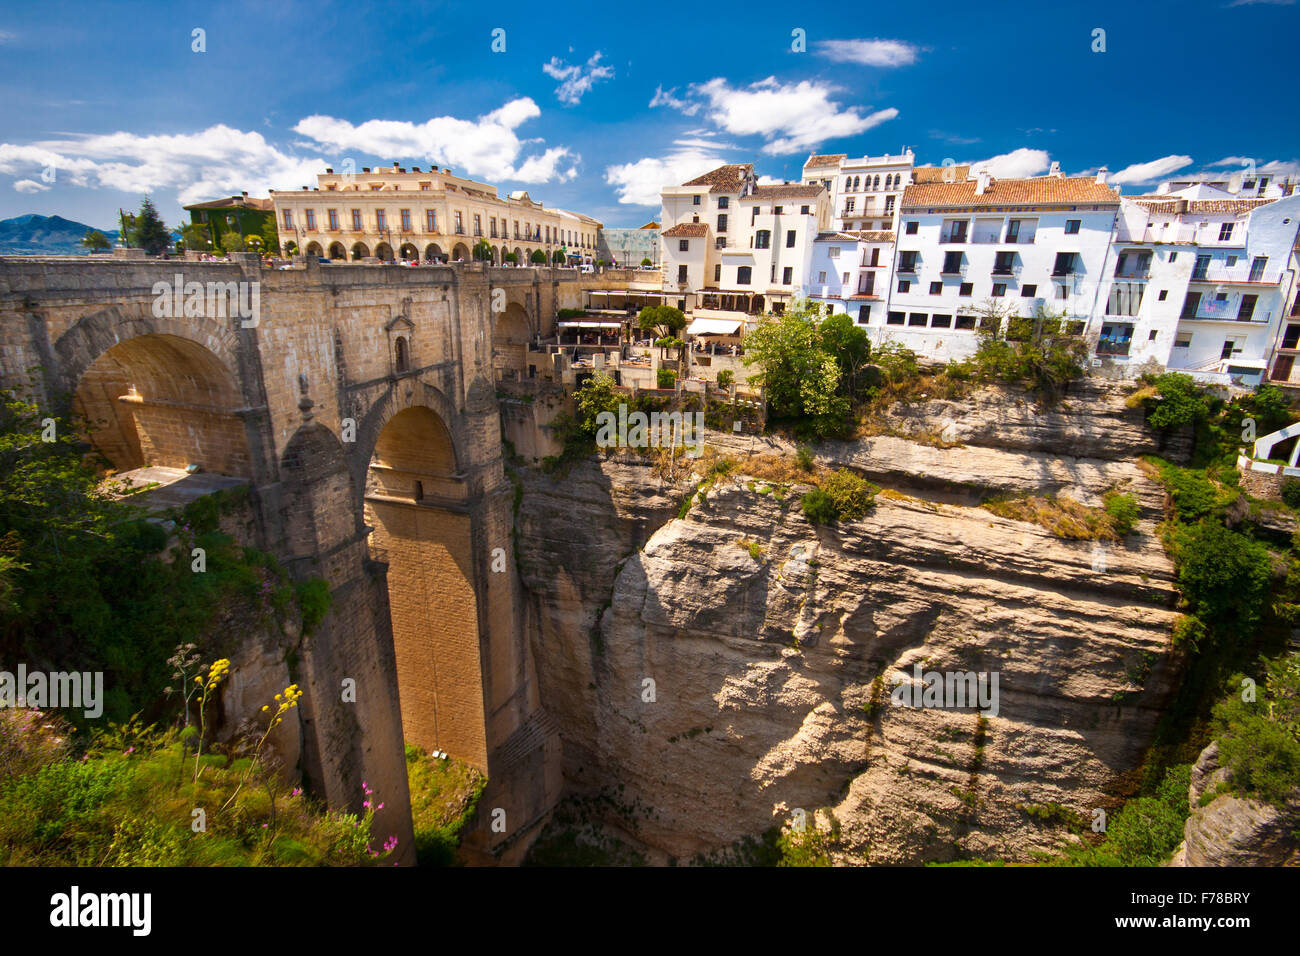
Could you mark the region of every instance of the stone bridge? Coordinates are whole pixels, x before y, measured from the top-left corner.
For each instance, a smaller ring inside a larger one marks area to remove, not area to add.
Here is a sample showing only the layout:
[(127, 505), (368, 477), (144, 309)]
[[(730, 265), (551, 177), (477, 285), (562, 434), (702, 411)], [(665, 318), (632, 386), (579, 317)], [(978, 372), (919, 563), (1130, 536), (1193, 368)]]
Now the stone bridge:
[[(295, 676), (303, 689), (299, 762), (309, 782), (333, 807), (357, 809), (365, 779), (388, 803), (376, 827), (412, 846), (402, 741), (448, 752), (484, 770), (490, 779), (467, 847), (481, 859), (507, 859), (555, 802), (561, 785), (558, 737), (540, 704), (512, 556), (513, 488), (505, 473), (495, 381), (503, 365), (521, 369), (529, 339), (553, 333), (556, 310), (581, 304), (575, 273), (547, 268), (497, 268), (478, 263), (412, 268), (299, 260), (291, 270), (267, 271), (251, 254), (229, 263), (102, 258), (0, 258), (0, 384), (28, 393), (40, 407), (100, 423), (90, 439), (118, 471), (157, 466), (230, 476), (249, 483), (257, 547), (276, 555), (296, 578), (324, 577), (334, 595), (331, 611), (303, 646)], [(255, 317), (194, 293), (191, 283), (258, 283), (238, 288), (258, 307)], [(505, 810), (504, 833), (489, 825), (495, 809)], [(339, 690), (348, 677), (356, 683), (355, 704)]]

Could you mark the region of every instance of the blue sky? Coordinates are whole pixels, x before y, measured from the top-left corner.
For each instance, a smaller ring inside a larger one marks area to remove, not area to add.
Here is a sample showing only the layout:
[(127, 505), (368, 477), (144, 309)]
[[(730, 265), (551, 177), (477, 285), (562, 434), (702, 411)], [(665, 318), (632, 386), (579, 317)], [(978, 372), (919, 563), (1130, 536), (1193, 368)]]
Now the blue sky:
[[(894, 153), (909, 145), (920, 163), (987, 161), (995, 175), (1034, 175), (1056, 159), (1069, 174), (1107, 167), (1128, 195), (1174, 171), (1238, 168), (1248, 159), (1264, 170), (1300, 172), (1300, 127), (1292, 95), (1300, 8), (1294, 0), (1133, 0), (1078, 3), (1008, 0), (802, 7), (797, 3), (510, 4), (258, 1), (229, 3), (40, 3), (0, 10), (0, 219), (35, 211), (111, 228), (119, 207), (135, 208), (149, 191), (170, 224), (182, 219), (181, 202), (310, 185), (323, 166), (436, 165), (625, 227), (657, 217), (657, 190), (725, 162), (753, 162), (760, 177), (794, 180), (809, 152)], [(1092, 52), (1097, 28), (1104, 30), (1105, 52)], [(504, 53), (491, 49), (497, 29), (504, 30)], [(205, 52), (193, 51), (195, 29), (203, 30)], [(794, 51), (798, 29), (805, 31), (805, 51)]]

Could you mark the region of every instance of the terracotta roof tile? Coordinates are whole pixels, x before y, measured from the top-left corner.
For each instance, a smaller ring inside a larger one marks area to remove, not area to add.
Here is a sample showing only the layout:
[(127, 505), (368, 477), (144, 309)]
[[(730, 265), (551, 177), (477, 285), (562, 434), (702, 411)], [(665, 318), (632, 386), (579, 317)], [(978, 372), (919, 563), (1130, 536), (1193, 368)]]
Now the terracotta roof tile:
[(709, 226), (705, 223), (680, 223), (661, 233), (664, 238), (700, 238), (707, 237)]
[(1099, 203), (1119, 203), (1119, 191), (1099, 183), (1092, 177), (1066, 177), (1044, 176), (1025, 179), (991, 179), (984, 193), (976, 195), (977, 181), (970, 180), (948, 183), (943, 182), (911, 185), (905, 188), (901, 204), (903, 208), (947, 206), (989, 206)]
[(821, 155), (811, 155), (806, 163), (804, 167), (836, 166), (843, 160), (847, 158), (847, 154), (823, 154)]
[(1163, 196), (1132, 197), (1133, 201), (1146, 208), (1149, 212), (1174, 214), (1183, 213), (1195, 214), (1210, 213), (1235, 213), (1248, 212), (1260, 206), (1268, 204), (1277, 200), (1268, 198), (1224, 200), (1188, 200)]
[(739, 192), (742, 181), (746, 174), (752, 174), (752, 164), (730, 164), (719, 167), (683, 184), (685, 186), (707, 185), (711, 187), (711, 192)]
[(763, 199), (771, 199), (815, 197), (824, 192), (825, 188), (819, 185), (781, 184), (777, 185), (758, 185), (748, 198)]
[[(923, 166), (915, 167), (912, 172), (912, 182), (916, 184), (941, 183), (946, 181), (945, 176), (949, 177), (950, 181), (960, 182), (969, 177), (970, 165), (956, 165), (951, 167), (943, 166)], [(951, 169), (951, 174), (947, 171)]]

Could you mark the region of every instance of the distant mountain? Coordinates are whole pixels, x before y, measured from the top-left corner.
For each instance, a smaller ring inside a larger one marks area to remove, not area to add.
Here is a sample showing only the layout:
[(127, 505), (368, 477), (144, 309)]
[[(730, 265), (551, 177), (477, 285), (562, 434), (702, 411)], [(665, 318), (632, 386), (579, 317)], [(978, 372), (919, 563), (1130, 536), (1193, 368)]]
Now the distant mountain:
[[(0, 221), (0, 254), (53, 254), (57, 255), (88, 254), (81, 242), (86, 233), (95, 227), (60, 217), (29, 214)], [(118, 239), (118, 230), (99, 230), (115, 245)]]

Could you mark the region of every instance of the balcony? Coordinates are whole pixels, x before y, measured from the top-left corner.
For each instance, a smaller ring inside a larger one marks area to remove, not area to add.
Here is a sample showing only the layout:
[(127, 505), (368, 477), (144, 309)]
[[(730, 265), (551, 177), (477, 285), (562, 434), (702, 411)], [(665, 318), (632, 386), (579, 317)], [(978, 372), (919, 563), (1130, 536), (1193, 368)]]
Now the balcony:
[(1029, 234), (1013, 235), (1007, 235), (1003, 241), (1006, 244), (1015, 244), (1019, 245), (1034, 244), (1035, 238), (1034, 233)]
[(1149, 268), (1142, 268), (1140, 269), (1133, 269), (1115, 272), (1113, 278), (1122, 280), (1141, 281), (1146, 281), (1150, 279)]
[(971, 240), (971, 244), (996, 244), (1000, 242), (1000, 236), (997, 234), (985, 235), (976, 233)]
[(1001, 265), (995, 264), (991, 271), (991, 275), (995, 277), (1012, 277), (1019, 276), (1022, 268), (1021, 263), (1013, 263), (1009, 265)]
[(941, 234), (939, 241), (942, 244), (966, 244), (968, 241), (968, 236), (966, 232), (956, 232), (948, 234)]
[(940, 271), (941, 276), (949, 276), (966, 277), (968, 267), (966, 263), (958, 264), (955, 268), (947, 265), (943, 266)]
[(1104, 339), (1099, 339), (1096, 349), (1097, 355), (1118, 356), (1128, 356), (1131, 344), (1131, 340)]
[[(1189, 314), (1185, 311), (1179, 314), (1180, 321), (1210, 322), (1257, 325), (1268, 325), (1271, 321), (1272, 311), (1261, 312), (1255, 311), (1249, 318), (1237, 318), (1237, 310), (1223, 310), (1222, 314)], [(1210, 303), (1203, 303), (1204, 306)]]
[(1194, 283), (1209, 284), (1263, 286), (1277, 286), (1283, 277), (1281, 269), (1265, 269), (1256, 273), (1247, 263), (1243, 266), (1230, 267), (1214, 265), (1206, 269), (1198, 269), (1193, 271), (1190, 281)]

